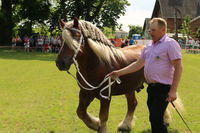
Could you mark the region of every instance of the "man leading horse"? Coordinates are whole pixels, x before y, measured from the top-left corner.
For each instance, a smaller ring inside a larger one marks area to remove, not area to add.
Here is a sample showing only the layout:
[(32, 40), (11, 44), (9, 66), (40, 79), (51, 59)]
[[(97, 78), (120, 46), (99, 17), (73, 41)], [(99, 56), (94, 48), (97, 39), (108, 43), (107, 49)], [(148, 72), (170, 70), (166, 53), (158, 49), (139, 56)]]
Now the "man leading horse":
[(169, 102), (176, 100), (177, 96), (176, 94), (179, 82), (181, 77), (182, 71), (181, 53), (181, 49), (178, 43), (173, 39), (167, 37), (166, 32), (167, 28), (167, 24), (165, 20), (161, 18), (153, 18), (150, 22), (150, 35), (152, 39), (146, 46), (143, 50), (140, 59), (124, 68), (111, 72), (109, 75), (114, 79), (117, 77), (138, 71), (140, 69), (144, 66), (144, 72), (145, 78), (148, 84), (147, 92), (148, 94), (148, 98), (147, 103), (150, 115), (149, 116), (151, 124), (152, 133), (167, 133), (167, 129), (164, 123), (163, 119), (164, 113)]

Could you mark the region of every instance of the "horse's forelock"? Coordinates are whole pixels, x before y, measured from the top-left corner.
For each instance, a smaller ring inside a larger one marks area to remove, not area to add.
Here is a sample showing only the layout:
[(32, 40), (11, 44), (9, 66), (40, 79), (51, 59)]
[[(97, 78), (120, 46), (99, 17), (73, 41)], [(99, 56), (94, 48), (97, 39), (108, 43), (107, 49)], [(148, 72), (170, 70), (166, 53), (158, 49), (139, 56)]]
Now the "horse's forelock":
[(69, 48), (75, 51), (76, 51), (76, 50), (78, 47), (78, 42), (72, 38), (72, 37), (71, 33), (67, 30), (63, 30), (62, 35), (63, 41), (67, 44)]

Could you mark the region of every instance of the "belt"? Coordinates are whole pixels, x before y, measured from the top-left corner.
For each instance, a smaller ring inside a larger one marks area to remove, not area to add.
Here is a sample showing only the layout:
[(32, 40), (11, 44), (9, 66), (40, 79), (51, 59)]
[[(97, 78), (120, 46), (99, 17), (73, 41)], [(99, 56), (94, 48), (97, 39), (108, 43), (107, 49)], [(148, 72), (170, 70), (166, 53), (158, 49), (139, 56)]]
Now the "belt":
[(172, 86), (168, 84), (156, 83), (150, 83), (148, 84), (150, 87), (163, 86)]

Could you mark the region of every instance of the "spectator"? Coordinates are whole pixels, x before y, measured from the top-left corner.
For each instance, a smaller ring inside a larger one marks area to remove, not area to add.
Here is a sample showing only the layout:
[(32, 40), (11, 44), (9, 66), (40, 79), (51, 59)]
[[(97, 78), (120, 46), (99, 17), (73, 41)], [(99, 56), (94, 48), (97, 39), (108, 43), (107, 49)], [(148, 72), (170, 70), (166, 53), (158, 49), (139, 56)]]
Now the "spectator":
[(133, 45), (134, 41), (132, 38), (131, 38), (129, 42), (129, 45)]
[(190, 37), (188, 42), (189, 44), (189, 49), (193, 48), (195, 43), (194, 39), (191, 38)]
[(16, 43), (17, 41), (15, 37), (13, 37), (12, 40), (12, 46), (11, 50), (15, 50), (16, 48)]
[(56, 35), (53, 40), (53, 45), (52, 52), (55, 53), (57, 52), (55, 50), (57, 45), (57, 40)]
[(48, 46), (49, 52), (52, 52), (52, 44), (50, 42), (49, 48)]
[(196, 39), (194, 45), (194, 49), (198, 49), (199, 47), (199, 43), (198, 39)]
[(57, 39), (57, 46), (60, 47), (61, 47), (61, 37), (60, 35)]
[(35, 45), (37, 49), (38, 47), (38, 41), (39, 35), (35, 35), (34, 38), (34, 47)]
[(182, 46), (183, 40), (180, 38), (178, 41), (180, 46)]
[(25, 35), (24, 38), (24, 51), (29, 53), (30, 43), (29, 39), (27, 35)]
[(54, 53), (58, 53), (59, 51), (59, 47), (56, 45)]
[(44, 42), (43, 38), (40, 36), (39, 37), (37, 40), (38, 43), (37, 50), (42, 52), (42, 49)]
[(126, 46), (125, 41), (123, 38), (121, 41), (121, 48), (125, 47)]
[(49, 50), (49, 45), (50, 41), (47, 36), (46, 38), (45, 36), (45, 40), (44, 43), (45, 41), (43, 51), (46, 52), (50, 51)]
[(29, 39), (30, 45), (30, 47), (33, 47), (34, 45), (34, 40), (32, 36), (31, 35)]
[(21, 38), (20, 37), (19, 35), (16, 39), (16, 46), (21, 46), (22, 42)]
[(125, 45), (128, 46), (129, 44), (129, 42), (127, 38), (125, 41)]
[(115, 43), (114, 38), (113, 40), (112, 38), (111, 42), (114, 46)]

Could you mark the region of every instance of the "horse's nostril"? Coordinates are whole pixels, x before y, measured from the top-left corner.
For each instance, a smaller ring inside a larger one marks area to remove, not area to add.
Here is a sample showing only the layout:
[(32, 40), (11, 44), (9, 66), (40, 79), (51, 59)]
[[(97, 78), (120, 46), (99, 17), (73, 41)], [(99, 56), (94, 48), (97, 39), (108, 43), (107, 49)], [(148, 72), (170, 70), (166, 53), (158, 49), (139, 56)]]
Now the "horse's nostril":
[(62, 70), (64, 65), (64, 61), (56, 60), (56, 66), (60, 69), (58, 70)]
[(64, 67), (65, 66), (65, 62), (64, 61), (60, 64)]
[(56, 65), (59, 69), (60, 67), (58, 60), (57, 62), (56, 60)]
[(68, 70), (69, 68), (66, 64), (64, 60), (56, 60), (56, 65), (58, 68), (58, 69), (62, 71), (63, 70)]
[(68, 70), (70, 67), (72, 63), (70, 58), (64, 58), (60, 59), (57, 59), (56, 61), (56, 65), (58, 68), (58, 69), (62, 71), (63, 70)]

